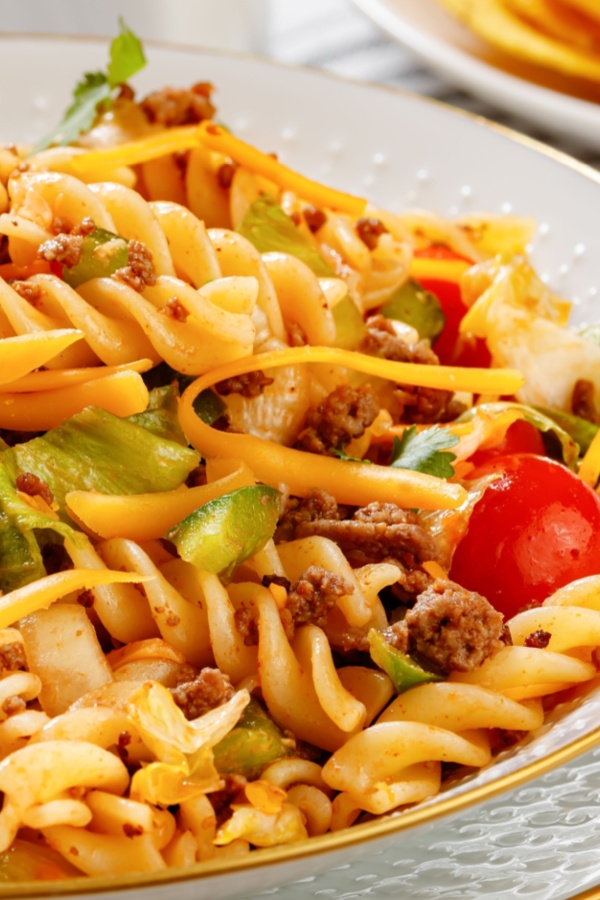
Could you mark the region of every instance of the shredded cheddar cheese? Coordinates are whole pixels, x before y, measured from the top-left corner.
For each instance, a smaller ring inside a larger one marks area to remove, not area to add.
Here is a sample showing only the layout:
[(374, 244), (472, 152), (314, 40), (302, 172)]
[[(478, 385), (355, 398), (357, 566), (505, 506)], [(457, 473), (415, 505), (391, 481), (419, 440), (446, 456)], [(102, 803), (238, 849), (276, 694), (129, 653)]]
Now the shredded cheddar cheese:
[(28, 374), (48, 362), (67, 348), (84, 337), (83, 332), (75, 329), (59, 329), (50, 331), (40, 331), (6, 338), (2, 340), (2, 354), (0, 358), (0, 385), (4, 386)]
[(202, 144), (208, 149), (230, 157), (239, 164), (248, 167), (258, 175), (267, 178), (282, 188), (293, 191), (301, 198), (317, 206), (342, 211), (354, 216), (363, 216), (367, 205), (366, 200), (334, 189), (314, 181), (283, 165), (274, 157), (264, 153), (209, 121), (204, 121), (197, 127)]
[(414, 257), (411, 261), (409, 273), (411, 277), (417, 280), (424, 279), (431, 279), (459, 283), (463, 275), (473, 264), (466, 261), (458, 259), (439, 259), (423, 257)]
[(193, 125), (166, 129), (158, 133), (136, 140), (112, 146), (84, 152), (73, 157), (70, 162), (73, 171), (77, 176), (93, 171), (124, 166), (132, 166), (158, 158), (172, 153), (181, 152), (200, 146), (200, 142), (197, 126)]
[(5, 628), (22, 618), (40, 609), (47, 609), (52, 603), (74, 591), (79, 591), (97, 586), (118, 583), (138, 583), (148, 581), (150, 577), (134, 573), (122, 572), (103, 569), (72, 569), (50, 575), (0, 596), (0, 628)]
[(154, 364), (151, 359), (143, 359), (115, 366), (102, 366), (68, 369), (60, 369), (33, 371), (23, 377), (2, 386), (3, 391), (14, 393), (44, 391), (59, 389), (83, 384), (123, 372), (129, 371), (139, 373), (145, 372), (152, 368)]
[(262, 354), (226, 365), (197, 379), (185, 392), (180, 401), (180, 422), (189, 441), (206, 457), (235, 456), (246, 461), (260, 480), (273, 485), (287, 484), (292, 493), (302, 496), (318, 485), (325, 485), (339, 502), (365, 505), (375, 500), (395, 502), (404, 507), (430, 509), (455, 509), (465, 500), (467, 494), (462, 486), (420, 473), (384, 466), (346, 461), (293, 449), (247, 434), (234, 434), (217, 431), (203, 423), (194, 411), (193, 402), (201, 391), (226, 378), (258, 370), (265, 370), (282, 365), (321, 362), (338, 365), (396, 381), (426, 386), (483, 391), (493, 383), (501, 392), (512, 393), (522, 385), (521, 373), (508, 370), (492, 370), (464, 369), (392, 362), (354, 352), (330, 348), (305, 346)]

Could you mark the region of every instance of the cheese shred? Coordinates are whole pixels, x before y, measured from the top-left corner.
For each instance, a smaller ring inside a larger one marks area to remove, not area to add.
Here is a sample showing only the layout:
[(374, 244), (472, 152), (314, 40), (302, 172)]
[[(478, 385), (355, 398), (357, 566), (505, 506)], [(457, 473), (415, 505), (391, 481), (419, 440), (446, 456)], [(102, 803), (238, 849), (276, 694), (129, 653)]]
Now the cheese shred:
[(467, 498), (463, 487), (432, 476), (392, 467), (342, 460), (290, 448), (251, 435), (226, 433), (211, 428), (198, 417), (192, 404), (200, 392), (224, 379), (258, 370), (267, 370), (278, 366), (317, 362), (344, 366), (353, 370), (403, 383), (429, 387), (482, 392), (514, 393), (521, 385), (523, 380), (519, 372), (508, 370), (484, 370), (410, 364), (384, 360), (359, 353), (332, 348), (304, 346), (261, 354), (223, 366), (197, 379), (184, 393), (180, 401), (180, 422), (189, 441), (206, 457), (235, 456), (247, 462), (260, 480), (273, 485), (286, 484), (294, 495), (304, 496), (316, 486), (323, 485), (342, 503), (365, 505), (373, 501), (394, 502), (407, 508), (438, 509), (455, 509)]

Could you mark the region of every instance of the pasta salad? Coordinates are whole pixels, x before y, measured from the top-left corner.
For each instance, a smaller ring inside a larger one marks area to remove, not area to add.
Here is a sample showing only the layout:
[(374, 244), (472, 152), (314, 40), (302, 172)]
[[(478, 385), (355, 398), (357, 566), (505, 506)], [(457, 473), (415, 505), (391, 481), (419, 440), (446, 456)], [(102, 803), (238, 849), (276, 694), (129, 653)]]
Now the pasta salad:
[(600, 350), (594, 325), (578, 333), (568, 327), (569, 305), (539, 279), (527, 256), (536, 223), (522, 217), (474, 215), (451, 221), (421, 209), (393, 213), (308, 178), (219, 125), (210, 83), (159, 90), (139, 101), (127, 83), (144, 61), (138, 40), (122, 25), (107, 72), (84, 76), (63, 124), (39, 146), (0, 148), (0, 719), (0, 873), (12, 881), (148, 872), (242, 857), (260, 848), (300, 842), (436, 796), (448, 776), (488, 765), (498, 751), (541, 726), (549, 709), (596, 679), (600, 626), (600, 443), (596, 399), (600, 384)]

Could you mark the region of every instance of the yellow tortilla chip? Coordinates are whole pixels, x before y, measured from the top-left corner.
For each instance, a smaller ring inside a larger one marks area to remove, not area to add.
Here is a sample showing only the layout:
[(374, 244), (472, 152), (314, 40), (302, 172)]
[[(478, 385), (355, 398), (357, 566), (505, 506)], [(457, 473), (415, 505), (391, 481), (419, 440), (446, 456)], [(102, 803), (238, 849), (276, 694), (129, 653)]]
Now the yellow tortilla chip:
[[(600, 83), (600, 56), (570, 46), (540, 32), (520, 18), (500, 0), (440, 0), (442, 6), (459, 18), (480, 37), (492, 45), (513, 56), (544, 67), (553, 69), (569, 76)], [(585, 0), (576, 0), (581, 4)]]
[(600, 5), (598, 4), (598, 0), (568, 0), (568, 5), (572, 8), (588, 16), (595, 21), (600, 24)]
[(561, 0), (505, 0), (506, 5), (519, 16), (541, 32), (558, 40), (562, 43), (571, 45), (585, 51), (596, 50), (600, 49), (600, 22), (596, 22)]

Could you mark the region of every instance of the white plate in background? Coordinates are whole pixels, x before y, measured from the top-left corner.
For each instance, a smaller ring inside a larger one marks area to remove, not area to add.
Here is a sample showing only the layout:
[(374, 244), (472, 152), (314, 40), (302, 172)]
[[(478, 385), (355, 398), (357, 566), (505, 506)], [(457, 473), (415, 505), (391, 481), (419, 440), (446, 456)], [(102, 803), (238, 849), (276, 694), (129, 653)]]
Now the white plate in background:
[[(600, 319), (597, 296), (600, 285), (600, 233), (597, 223), (600, 200), (600, 174), (470, 116), (405, 93), (377, 88), (255, 59), (187, 49), (148, 46), (149, 68), (133, 81), (140, 93), (165, 84), (186, 85), (206, 79), (216, 84), (219, 117), (237, 133), (313, 177), (368, 197), (393, 210), (419, 205), (449, 216), (469, 210), (533, 214), (541, 225), (533, 249), (535, 264), (554, 288), (577, 301), (578, 318)], [(246, 859), (187, 872), (89, 880), (59, 889), (65, 895), (88, 896), (91, 888), (115, 897), (150, 900), (190, 900), (203, 892), (213, 900), (245, 898), (262, 889), (282, 900), (312, 897), (343, 900), (362, 896), (459, 899), (525, 896), (530, 900), (562, 900), (600, 881), (597, 848), (600, 837), (600, 750), (591, 749), (600, 739), (600, 691), (563, 710), (531, 740), (452, 789), (405, 814), (297, 845), (256, 852)], [(0, 37), (0, 140), (25, 142), (40, 136), (59, 120), (80, 73), (104, 65), (108, 48), (98, 41)], [(0, 886), (0, 897), (36, 896), (26, 888)]]
[[(494, 59), (499, 60), (499, 55), (461, 23), (453, 18), (434, 0), (354, 0), (355, 5), (378, 25), (437, 72), (454, 84), (541, 128), (550, 135), (556, 135), (566, 140), (577, 141), (593, 149), (600, 150), (600, 104), (575, 97), (503, 70), (492, 63)], [(525, 72), (527, 67), (515, 65), (515, 70)], [(548, 75), (547, 83), (551, 83), (554, 76)]]

